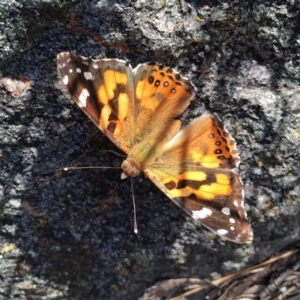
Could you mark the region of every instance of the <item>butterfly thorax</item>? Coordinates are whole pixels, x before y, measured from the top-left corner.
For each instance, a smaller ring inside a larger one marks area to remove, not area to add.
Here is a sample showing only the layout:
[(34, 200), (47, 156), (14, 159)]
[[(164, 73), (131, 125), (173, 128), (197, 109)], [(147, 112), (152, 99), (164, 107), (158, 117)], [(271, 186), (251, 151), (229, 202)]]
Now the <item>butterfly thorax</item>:
[[(142, 172), (157, 159), (157, 156), (160, 156), (164, 148), (160, 147), (160, 143), (155, 144), (155, 140), (152, 140), (151, 134), (145, 138), (145, 139), (138, 143), (133, 146), (128, 154), (127, 159), (122, 162), (121, 167), (123, 171), (120, 178), (124, 179), (128, 177), (136, 177)], [(169, 139), (169, 135), (165, 135), (161, 139), (163, 142), (166, 138)]]
[(122, 162), (121, 167), (123, 170), (122, 174), (121, 175), (121, 179), (124, 179), (130, 176), (130, 177), (134, 177), (138, 176), (141, 170), (140, 164), (133, 158), (129, 157), (127, 159)]

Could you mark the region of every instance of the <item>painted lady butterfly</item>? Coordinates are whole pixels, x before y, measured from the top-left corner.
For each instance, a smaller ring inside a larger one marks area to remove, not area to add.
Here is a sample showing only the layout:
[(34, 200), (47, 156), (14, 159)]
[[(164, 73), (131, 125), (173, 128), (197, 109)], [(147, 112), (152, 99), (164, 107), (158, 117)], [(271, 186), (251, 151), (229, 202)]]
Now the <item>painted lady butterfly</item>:
[(129, 63), (115, 59), (107, 59), (95, 60), (75, 55), (71, 53), (62, 53), (57, 56), (58, 73), (63, 83), (81, 109), (105, 135), (127, 155), (121, 166), (123, 170), (121, 178), (138, 176), (142, 170), (151, 181), (177, 205), (192, 217), (217, 234), (233, 242), (240, 243), (246, 243), (251, 242), (253, 235), (243, 204), (243, 187), (238, 174), (233, 171), (239, 162), (234, 140), (224, 128), (221, 122), (213, 114), (205, 114), (195, 119), (183, 129), (179, 129), (181, 124), (177, 118), (187, 107), (195, 94), (195, 90), (189, 81), (183, 78), (172, 69), (152, 63), (140, 64), (133, 71)]

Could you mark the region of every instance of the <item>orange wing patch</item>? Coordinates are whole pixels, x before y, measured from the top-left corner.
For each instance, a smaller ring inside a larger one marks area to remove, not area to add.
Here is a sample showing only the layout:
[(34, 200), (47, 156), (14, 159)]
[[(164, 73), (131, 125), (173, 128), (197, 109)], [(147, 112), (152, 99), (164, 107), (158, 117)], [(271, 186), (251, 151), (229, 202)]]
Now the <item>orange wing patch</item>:
[(230, 196), (232, 193), (232, 189), (230, 183), (230, 178), (225, 174), (214, 174), (214, 180), (211, 178), (207, 178), (210, 174), (204, 171), (190, 171), (180, 174), (178, 174), (174, 180), (174, 176), (170, 178), (166, 177), (161, 178), (162, 182), (168, 190), (170, 197), (174, 198), (177, 197), (186, 197), (190, 196), (194, 194), (198, 198), (204, 200), (213, 200), (217, 195)]
[(129, 79), (126, 74), (118, 71), (110, 70), (105, 70), (103, 74), (103, 82), (99, 88), (97, 92), (98, 99), (101, 99), (101, 104), (104, 106), (101, 111), (100, 121), (99, 126), (103, 131), (107, 130), (108, 131), (116, 136), (120, 136), (122, 131), (124, 132), (124, 125), (125, 119), (128, 115), (129, 111), (129, 96), (125, 88), (128, 84)]

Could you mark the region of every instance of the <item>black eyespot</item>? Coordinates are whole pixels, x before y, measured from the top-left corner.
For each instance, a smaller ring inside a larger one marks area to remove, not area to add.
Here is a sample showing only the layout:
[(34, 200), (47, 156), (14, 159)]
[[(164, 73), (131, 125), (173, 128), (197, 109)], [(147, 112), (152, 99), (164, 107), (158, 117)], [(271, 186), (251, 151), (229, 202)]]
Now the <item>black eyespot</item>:
[(223, 160), (226, 158), (223, 156), (217, 156), (218, 159)]
[(218, 149), (217, 149), (213, 152), (216, 154), (221, 154), (222, 152), (222, 150)]
[(176, 91), (177, 90), (173, 88), (171, 91), (171, 93), (175, 93)]
[(209, 138), (214, 138), (214, 134), (210, 133), (212, 134), (209, 134)]
[(169, 84), (166, 80), (164, 83), (164, 87), (167, 87)]
[(221, 144), (222, 143), (218, 141), (216, 142), (215, 143), (216, 146), (220, 146)]
[(154, 81), (154, 77), (153, 76), (149, 76), (148, 79), (148, 81), (151, 85)]
[(160, 80), (156, 80), (155, 82), (155, 86), (159, 86), (160, 84)]

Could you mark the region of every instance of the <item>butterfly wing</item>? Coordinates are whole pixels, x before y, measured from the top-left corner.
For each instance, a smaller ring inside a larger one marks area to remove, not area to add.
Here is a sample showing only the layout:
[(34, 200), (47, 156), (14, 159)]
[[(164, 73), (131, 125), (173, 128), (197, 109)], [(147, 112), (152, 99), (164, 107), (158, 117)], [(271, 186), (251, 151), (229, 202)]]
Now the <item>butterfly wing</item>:
[(243, 188), (239, 176), (233, 170), (237, 165), (239, 160), (235, 147), (234, 141), (215, 116), (207, 114), (196, 119), (174, 137), (169, 143), (165, 145), (163, 154), (145, 170), (146, 175), (152, 180), (154, 184), (164, 192), (171, 200), (191, 216), (205, 226), (219, 235), (231, 241), (238, 243), (249, 243), (252, 239), (252, 230), (247, 220), (247, 216), (243, 204)]
[(134, 142), (134, 109), (135, 105), (134, 100), (134, 81), (131, 66), (125, 62), (115, 59), (107, 59), (95, 60), (75, 55), (71, 53), (60, 53), (57, 57), (57, 63), (58, 73), (62, 81), (74, 100), (84, 112), (101, 131), (117, 146), (127, 154)]
[(136, 108), (136, 122), (135, 135), (138, 143), (156, 130), (161, 130), (161, 126), (168, 128), (175, 118), (181, 115), (195, 95), (195, 90), (189, 81), (183, 78), (177, 73), (173, 69), (158, 65), (154, 63), (140, 64), (133, 70), (135, 81), (135, 96), (137, 105)]
[(142, 171), (148, 165), (157, 157), (159, 157), (164, 144), (168, 142), (180, 129), (180, 121), (176, 118), (181, 115), (195, 95), (195, 90), (189, 81), (183, 78), (172, 69), (155, 64), (150, 63), (148, 64), (142, 64), (138, 66), (133, 70), (135, 86), (135, 129), (134, 134), (135, 138), (135, 142), (133, 147), (128, 155), (129, 158), (133, 158), (139, 163)]

